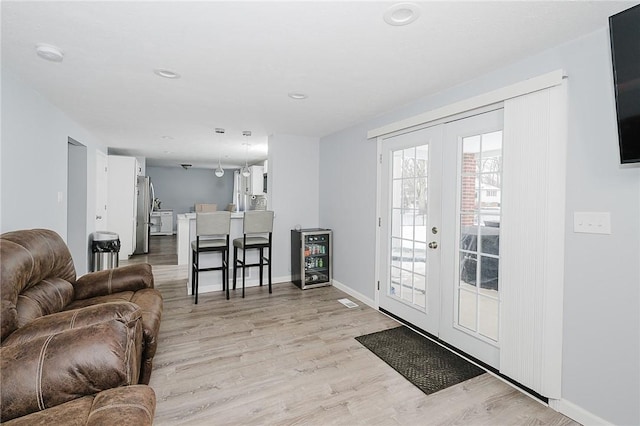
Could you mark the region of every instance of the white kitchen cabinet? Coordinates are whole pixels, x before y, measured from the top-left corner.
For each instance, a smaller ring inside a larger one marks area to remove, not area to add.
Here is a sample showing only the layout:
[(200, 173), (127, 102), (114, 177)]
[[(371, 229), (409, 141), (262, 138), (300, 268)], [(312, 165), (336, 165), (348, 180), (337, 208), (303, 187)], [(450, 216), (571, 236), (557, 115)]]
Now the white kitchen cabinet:
[(133, 157), (109, 155), (107, 162), (108, 187), (107, 200), (107, 230), (118, 234), (121, 244), (119, 259), (124, 260), (134, 253), (136, 246), (137, 182), (137, 175), (139, 167), (137, 159)]
[(173, 235), (173, 210), (160, 210), (158, 211), (153, 211), (151, 214), (151, 235)]
[(264, 195), (263, 187), (264, 183), (264, 179), (263, 166), (258, 166), (254, 165), (249, 167), (250, 171), (250, 176), (243, 179), (244, 192), (248, 195)]

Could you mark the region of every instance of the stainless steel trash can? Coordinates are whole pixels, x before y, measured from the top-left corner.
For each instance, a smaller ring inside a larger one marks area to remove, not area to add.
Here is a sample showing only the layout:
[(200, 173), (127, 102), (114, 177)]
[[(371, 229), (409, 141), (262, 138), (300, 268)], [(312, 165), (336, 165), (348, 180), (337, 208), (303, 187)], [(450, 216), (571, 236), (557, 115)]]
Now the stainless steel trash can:
[(116, 232), (103, 231), (93, 232), (91, 245), (92, 253), (92, 271), (99, 271), (109, 269), (117, 268), (119, 265), (118, 255), (120, 250), (120, 243), (119, 236)]

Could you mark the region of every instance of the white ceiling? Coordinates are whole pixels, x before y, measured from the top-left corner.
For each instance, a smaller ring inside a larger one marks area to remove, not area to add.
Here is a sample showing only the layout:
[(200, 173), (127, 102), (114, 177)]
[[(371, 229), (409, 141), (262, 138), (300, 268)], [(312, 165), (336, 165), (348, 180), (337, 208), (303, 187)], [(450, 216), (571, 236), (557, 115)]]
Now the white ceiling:
[[(268, 134), (287, 134), (321, 137), (541, 51), (606, 26), (608, 16), (639, 3), (611, 1), (417, 2), (421, 12), (419, 19), (409, 26), (390, 26), (383, 21), (383, 13), (396, 2), (335, 1), (252, 2), (242, 1), (50, 2), (2, 1), (2, 67), (7, 67), (119, 154), (147, 156), (147, 164), (174, 166), (189, 162), (195, 167), (215, 167), (220, 155), (224, 167), (266, 158)], [(47, 62), (35, 56), (35, 43), (50, 43), (65, 51), (62, 63)], [(180, 73), (180, 80), (161, 79), (152, 72), (159, 67)], [(309, 98), (301, 101), (288, 98), (290, 92), (304, 92)], [(214, 134), (215, 127), (227, 129), (223, 139)], [(247, 147), (241, 131), (252, 130)]]

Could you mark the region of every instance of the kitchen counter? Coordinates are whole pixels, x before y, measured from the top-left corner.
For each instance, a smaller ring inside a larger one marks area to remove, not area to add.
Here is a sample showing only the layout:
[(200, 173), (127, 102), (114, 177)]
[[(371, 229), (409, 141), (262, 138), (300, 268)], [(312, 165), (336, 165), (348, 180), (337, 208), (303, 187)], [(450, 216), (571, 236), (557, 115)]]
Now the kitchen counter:
[[(179, 265), (191, 265), (192, 259), (191, 242), (196, 240), (196, 213), (185, 213), (177, 215), (177, 252)], [(230, 242), (229, 265), (229, 273), (230, 283), (232, 283), (233, 269), (233, 239), (243, 237), (243, 224), (244, 212), (231, 212)], [(208, 271), (199, 273), (199, 293), (211, 291), (222, 290), (221, 279), (221, 271)], [(201, 267), (213, 266), (220, 266), (220, 253), (200, 253), (200, 263)], [(247, 270), (247, 286), (254, 285), (254, 281), (257, 283), (258, 268), (251, 268)], [(256, 263), (258, 260), (258, 255), (254, 249), (248, 255), (248, 263)], [(187, 288), (188, 294), (191, 294), (191, 268), (187, 268)], [(238, 285), (241, 286), (242, 272), (238, 271)], [(250, 281), (253, 274), (257, 277)], [(255, 254), (255, 259), (251, 256)]]

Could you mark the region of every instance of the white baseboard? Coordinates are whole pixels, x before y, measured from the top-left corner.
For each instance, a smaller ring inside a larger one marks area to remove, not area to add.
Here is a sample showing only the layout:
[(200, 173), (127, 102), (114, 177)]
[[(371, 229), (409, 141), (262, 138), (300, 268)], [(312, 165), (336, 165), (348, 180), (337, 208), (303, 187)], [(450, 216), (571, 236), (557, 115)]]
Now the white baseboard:
[(355, 298), (376, 310), (379, 308), (376, 305), (374, 300), (369, 298), (338, 281), (334, 279), (332, 281), (333, 286)]
[(272, 283), (276, 283), (291, 282), (292, 278), (291, 275), (287, 275), (289, 276), (273, 277), (272, 279)]
[(577, 405), (565, 399), (549, 399), (549, 407), (570, 418), (577, 422), (587, 426), (611, 426), (611, 423)]
[[(198, 294), (206, 293), (211, 292), (222, 291), (222, 283), (214, 284), (199, 285)], [(272, 277), (272, 284), (274, 284), (291, 281), (291, 276), (284, 276), (280, 277)], [(259, 286), (259, 279), (256, 278), (252, 279), (247, 279), (245, 282), (245, 288)], [(242, 287), (242, 281), (240, 277), (237, 281), (236, 288), (241, 289)], [(188, 282), (186, 283), (187, 289), (187, 294), (191, 296), (191, 286)], [(269, 285), (265, 278), (262, 285)], [(231, 287), (232, 289), (232, 280), (229, 280)]]

